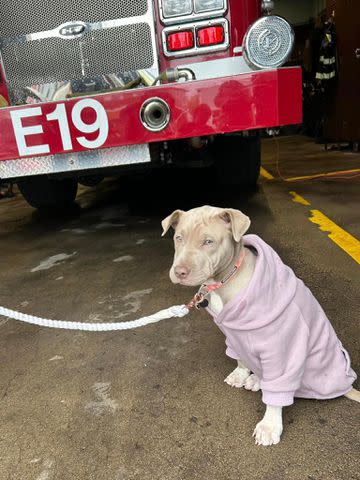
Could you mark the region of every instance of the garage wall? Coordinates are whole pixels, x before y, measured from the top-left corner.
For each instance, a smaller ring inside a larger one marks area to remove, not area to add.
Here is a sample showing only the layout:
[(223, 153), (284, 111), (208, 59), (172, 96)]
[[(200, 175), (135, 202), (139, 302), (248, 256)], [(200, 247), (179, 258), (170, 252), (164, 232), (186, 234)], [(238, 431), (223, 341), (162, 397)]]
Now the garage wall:
[(315, 0), (314, 4), (314, 16), (315, 16), (320, 12), (326, 9), (327, 3), (327, 1), (325, 0)]
[(316, 17), (319, 12), (325, 8), (326, 4), (326, 0), (275, 0), (275, 13), (280, 15), (284, 17), (288, 20), (294, 25), (304, 24), (304, 23), (308, 22), (310, 18)]

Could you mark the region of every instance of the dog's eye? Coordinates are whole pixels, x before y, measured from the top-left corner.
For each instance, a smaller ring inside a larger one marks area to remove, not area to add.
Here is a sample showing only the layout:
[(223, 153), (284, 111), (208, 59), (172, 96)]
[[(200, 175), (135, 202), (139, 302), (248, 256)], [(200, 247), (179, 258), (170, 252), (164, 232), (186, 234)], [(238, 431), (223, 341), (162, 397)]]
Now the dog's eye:
[(181, 235), (177, 235), (175, 238), (175, 239), (177, 242), (181, 242), (182, 240), (182, 236)]
[(211, 245), (215, 242), (214, 241), (210, 239), (206, 239), (203, 243), (204, 247), (205, 245), (209, 246), (207, 245)]

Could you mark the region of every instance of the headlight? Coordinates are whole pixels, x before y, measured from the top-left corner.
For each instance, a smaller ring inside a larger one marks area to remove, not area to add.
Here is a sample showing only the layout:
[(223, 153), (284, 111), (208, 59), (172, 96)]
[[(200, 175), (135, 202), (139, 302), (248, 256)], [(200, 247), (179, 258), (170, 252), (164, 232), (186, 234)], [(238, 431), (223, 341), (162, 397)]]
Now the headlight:
[(162, 20), (166, 23), (180, 23), (188, 21), (188, 17), (192, 16), (196, 19), (209, 18), (220, 16), (227, 10), (227, 0), (159, 0), (162, 16)]
[(192, 13), (192, 0), (162, 0), (163, 14), (166, 19), (167, 18), (176, 16), (180, 16), (187, 15)]
[(267, 16), (261, 18), (251, 25), (244, 38), (243, 50), (244, 58), (251, 67), (255, 67), (261, 69), (276, 68), (284, 64), (288, 59), (291, 53), (294, 43), (294, 35), (292, 27), (284, 18), (277, 16)]
[(194, 1), (195, 7), (195, 12), (198, 13), (202, 12), (220, 10), (224, 9), (224, 0), (196, 0)]

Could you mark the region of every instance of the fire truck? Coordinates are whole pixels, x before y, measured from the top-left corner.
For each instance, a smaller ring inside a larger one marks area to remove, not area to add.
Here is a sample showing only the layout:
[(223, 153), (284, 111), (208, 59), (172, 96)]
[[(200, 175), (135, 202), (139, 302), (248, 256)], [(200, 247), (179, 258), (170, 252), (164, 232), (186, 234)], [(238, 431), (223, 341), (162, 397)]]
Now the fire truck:
[(28, 0), (2, 0), (0, 10), (0, 178), (15, 181), (27, 202), (35, 208), (65, 207), (75, 200), (78, 184), (94, 185), (106, 176), (164, 168), (215, 167), (217, 180), (225, 183), (254, 185), (258, 179), (260, 167), (260, 130), (302, 122), (302, 81), (300, 68), (286, 66), (294, 44), (293, 29), (285, 19), (273, 14), (274, 2), (257, 0), (110, 0), (49, 0), (45, 3)]

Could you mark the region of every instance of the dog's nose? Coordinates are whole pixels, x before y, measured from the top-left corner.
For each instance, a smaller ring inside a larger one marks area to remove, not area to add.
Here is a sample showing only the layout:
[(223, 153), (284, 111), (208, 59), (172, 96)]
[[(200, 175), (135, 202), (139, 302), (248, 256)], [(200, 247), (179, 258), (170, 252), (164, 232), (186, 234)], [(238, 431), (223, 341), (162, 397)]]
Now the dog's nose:
[(189, 275), (190, 271), (187, 267), (183, 266), (176, 266), (174, 270), (175, 271), (175, 275), (180, 279), (184, 279)]

